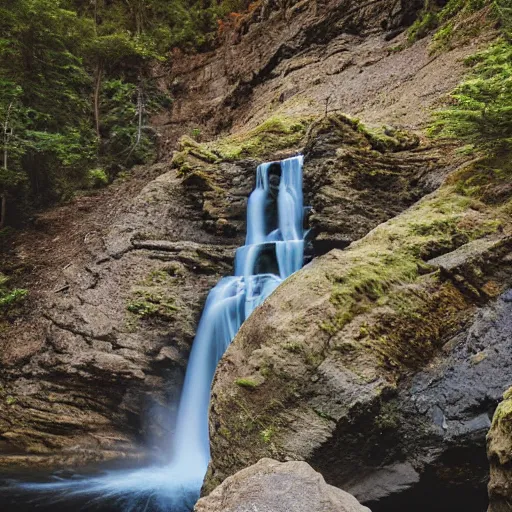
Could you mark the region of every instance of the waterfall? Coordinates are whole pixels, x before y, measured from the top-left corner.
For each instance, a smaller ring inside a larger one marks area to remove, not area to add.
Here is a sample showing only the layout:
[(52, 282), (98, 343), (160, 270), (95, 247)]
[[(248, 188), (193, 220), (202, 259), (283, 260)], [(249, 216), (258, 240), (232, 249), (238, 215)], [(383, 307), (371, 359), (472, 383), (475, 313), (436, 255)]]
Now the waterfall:
[(210, 457), (208, 422), (210, 391), (217, 364), (245, 320), (275, 289), (282, 281), (302, 267), (304, 258), (304, 214), (302, 184), (303, 157), (299, 156), (282, 161), (262, 164), (257, 169), (256, 187), (248, 200), (246, 244), (237, 250), (235, 258), (235, 275), (223, 278), (209, 293), (193, 344), (188, 364), (177, 417), (176, 430), (170, 450), (170, 462), (167, 466), (145, 468), (131, 471), (112, 471), (98, 477), (41, 484), (23, 484), (23, 490), (58, 493), (62, 496), (74, 497), (94, 494), (101, 499), (112, 499), (121, 503), (124, 511), (157, 510), (177, 512), (191, 509), (198, 498)]
[(303, 232), (302, 155), (277, 163), (268, 163), (260, 165), (257, 170), (256, 187), (248, 201), (246, 245), (237, 250), (235, 260), (235, 276), (223, 278), (211, 291), (207, 300), (190, 356), (177, 418), (174, 459), (187, 474), (197, 475), (200, 488), (210, 459), (208, 425), (208, 412), (211, 386), (217, 364), (245, 320), (257, 306), (261, 304), (284, 279), (302, 267), (304, 249)]

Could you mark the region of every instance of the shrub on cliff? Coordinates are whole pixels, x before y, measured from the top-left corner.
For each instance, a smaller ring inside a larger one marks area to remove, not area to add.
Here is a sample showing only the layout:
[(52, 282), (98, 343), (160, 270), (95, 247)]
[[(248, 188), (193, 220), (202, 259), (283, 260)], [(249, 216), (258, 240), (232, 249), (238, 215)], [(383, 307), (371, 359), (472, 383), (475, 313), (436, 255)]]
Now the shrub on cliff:
[(452, 94), (453, 103), (446, 109), (436, 114), (436, 120), (430, 132), (438, 136), (460, 139), (492, 155), (500, 155), (512, 149), (512, 46), (506, 38), (485, 51), (469, 58), (467, 62), (474, 66), (472, 71), (468, 78), (456, 88)]
[(473, 14), (487, 7), (492, 14), (491, 17), (502, 18), (504, 10), (508, 10), (510, 0), (450, 0), (443, 2), (432, 0), (424, 0), (424, 6), (415, 22), (410, 28), (408, 34), (408, 42), (412, 43), (425, 37), (434, 30), (439, 29), (434, 38), (436, 41), (436, 46), (441, 47), (452, 37), (455, 30), (455, 25), (459, 25), (460, 29), (470, 35), (472, 31), (477, 31), (481, 29), (482, 25), (481, 21), (477, 22), (475, 26), (465, 23), (458, 23), (458, 21), (466, 20)]

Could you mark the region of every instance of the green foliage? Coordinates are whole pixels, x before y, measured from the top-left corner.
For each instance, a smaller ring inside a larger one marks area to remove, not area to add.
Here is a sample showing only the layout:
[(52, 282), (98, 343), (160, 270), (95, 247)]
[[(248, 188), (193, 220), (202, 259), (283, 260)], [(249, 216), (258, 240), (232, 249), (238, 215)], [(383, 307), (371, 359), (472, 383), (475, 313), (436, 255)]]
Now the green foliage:
[(25, 298), (27, 294), (27, 290), (19, 289), (10, 289), (7, 285), (9, 279), (7, 277), (0, 273), (0, 314), (4, 313), (20, 302)]
[(90, 80), (79, 56), (82, 38), (88, 31), (87, 23), (77, 17), (75, 13), (66, 9), (62, 2), (50, 0), (12, 0), (4, 3), (0, 10), (0, 45), (3, 50), (0, 54), (0, 123), (3, 129), (0, 145), (3, 157), (1, 164), (5, 171), (0, 179), (0, 188), (15, 197), (28, 193), (34, 201), (40, 203), (54, 199), (67, 189), (70, 181), (77, 179), (94, 154), (94, 136), (84, 117), (90, 108), (86, 93)]
[[(165, 61), (175, 46), (187, 51), (211, 48), (217, 29), (217, 20), (233, 10), (244, 9), (248, 2), (237, 0), (4, 0), (0, 8), (0, 194), (7, 196), (8, 218), (18, 218), (30, 209), (72, 196), (76, 189), (90, 186), (90, 169), (104, 169), (109, 179), (133, 166), (150, 160), (154, 154), (155, 137), (147, 125), (149, 115), (170, 105), (170, 98), (158, 90), (150, 75), (154, 61)], [(93, 177), (94, 187), (108, 180), (99, 176)]]
[(106, 172), (102, 169), (93, 169), (88, 172), (88, 184), (90, 188), (101, 188), (107, 185), (109, 180)]
[(512, 150), (512, 46), (510, 42), (504, 39), (489, 49), (468, 59), (468, 63), (473, 65), (473, 70), (466, 80), (456, 88), (452, 94), (453, 104), (446, 109), (436, 114), (436, 119), (430, 130), (430, 134), (435, 136), (459, 139), (491, 154), (499, 154)]
[(475, 12), (483, 8), (487, 5), (492, 5), (496, 8), (499, 8), (501, 4), (509, 2), (509, 0), (450, 0), (442, 7), (431, 0), (425, 0), (424, 7), (415, 23), (410, 28), (408, 34), (408, 39), (409, 43), (413, 43), (418, 40), (423, 38), (442, 25), (446, 24), (436, 35), (437, 43), (440, 45), (450, 37), (453, 30), (453, 24), (451, 20), (458, 16), (465, 16)]
[[(482, 152), (492, 159), (499, 159), (512, 149), (512, 0), (493, 0), (492, 5), (494, 14), (499, 19), (503, 37), (488, 49), (466, 59), (466, 64), (472, 67), (470, 74), (451, 94), (452, 102), (446, 109), (436, 113), (434, 121), (428, 132), (431, 136), (457, 139), (466, 143), (468, 148)], [(481, 0), (469, 0), (465, 2), (450, 1), (442, 12), (451, 7), (453, 13), (456, 5), (468, 9), (477, 9), (488, 3)]]
[(104, 165), (109, 168), (120, 164), (127, 168), (146, 162), (154, 156), (154, 139), (152, 130), (148, 128), (144, 122), (144, 117), (162, 108), (162, 102), (166, 100), (151, 90), (150, 84), (140, 81), (136, 85), (121, 78), (104, 81), (102, 89), (102, 99), (100, 104), (101, 116), (101, 124), (103, 159)]
[(418, 40), (423, 38), (431, 31), (438, 26), (438, 15), (433, 12), (423, 12), (420, 16), (411, 27), (408, 34), (408, 41), (411, 43)]

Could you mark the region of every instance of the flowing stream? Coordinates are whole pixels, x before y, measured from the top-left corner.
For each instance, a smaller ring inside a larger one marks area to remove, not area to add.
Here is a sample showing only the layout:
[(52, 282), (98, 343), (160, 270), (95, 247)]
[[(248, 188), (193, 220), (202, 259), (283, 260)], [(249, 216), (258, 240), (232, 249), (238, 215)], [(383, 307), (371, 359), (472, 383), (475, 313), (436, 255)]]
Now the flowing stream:
[[(248, 201), (246, 244), (237, 250), (235, 260), (235, 275), (221, 279), (208, 296), (191, 351), (177, 417), (176, 430), (170, 450), (170, 462), (163, 466), (154, 466), (133, 470), (110, 471), (94, 477), (66, 479), (54, 478), (51, 482), (18, 484), (18, 488), (36, 496), (49, 495), (53, 503), (89, 497), (93, 505), (99, 505), (106, 500), (116, 504), (116, 510), (144, 512), (155, 511), (179, 512), (191, 510), (198, 498), (210, 458), (208, 420), (210, 389), (218, 362), (242, 325), (256, 307), (262, 303), (282, 281), (302, 267), (304, 259), (304, 213), (302, 183), (303, 156), (298, 156), (278, 162), (264, 163), (257, 168), (256, 187)], [(57, 505), (53, 510), (69, 510)]]

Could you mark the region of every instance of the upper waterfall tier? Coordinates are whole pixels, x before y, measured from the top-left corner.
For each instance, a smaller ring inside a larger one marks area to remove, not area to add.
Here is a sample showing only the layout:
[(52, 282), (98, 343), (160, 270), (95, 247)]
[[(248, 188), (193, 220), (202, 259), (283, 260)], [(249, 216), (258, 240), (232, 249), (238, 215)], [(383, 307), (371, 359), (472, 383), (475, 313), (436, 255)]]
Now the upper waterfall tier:
[(235, 258), (235, 276), (246, 276), (269, 273), (284, 279), (302, 267), (304, 256), (304, 215), (302, 181), (303, 156), (299, 156), (278, 162), (264, 163), (257, 168), (256, 187), (248, 200), (246, 245), (238, 249)]

